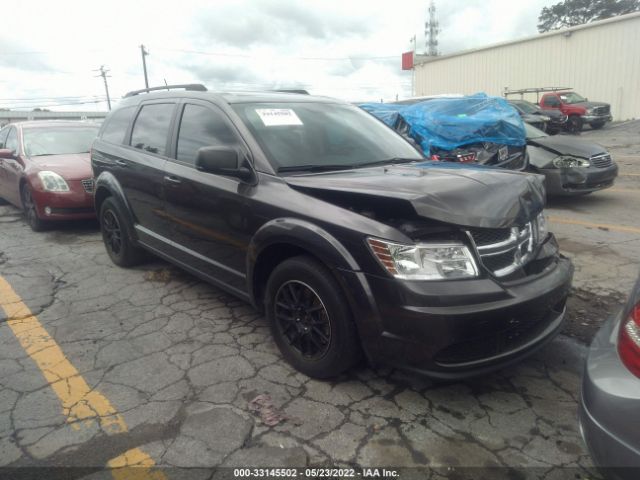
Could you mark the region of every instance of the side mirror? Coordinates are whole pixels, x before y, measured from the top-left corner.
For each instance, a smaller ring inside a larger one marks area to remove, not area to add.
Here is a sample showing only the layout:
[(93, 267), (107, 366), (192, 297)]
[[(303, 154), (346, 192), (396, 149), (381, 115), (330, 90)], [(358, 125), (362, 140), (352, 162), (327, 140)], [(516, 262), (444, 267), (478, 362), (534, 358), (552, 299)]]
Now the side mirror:
[(13, 150), (4, 148), (2, 149), (0, 149), (0, 158), (10, 159), (14, 159), (15, 157), (15, 153)]
[(197, 170), (220, 175), (236, 177), (242, 180), (248, 180), (253, 177), (253, 171), (242, 163), (237, 149), (230, 147), (203, 147), (198, 150), (195, 165)]

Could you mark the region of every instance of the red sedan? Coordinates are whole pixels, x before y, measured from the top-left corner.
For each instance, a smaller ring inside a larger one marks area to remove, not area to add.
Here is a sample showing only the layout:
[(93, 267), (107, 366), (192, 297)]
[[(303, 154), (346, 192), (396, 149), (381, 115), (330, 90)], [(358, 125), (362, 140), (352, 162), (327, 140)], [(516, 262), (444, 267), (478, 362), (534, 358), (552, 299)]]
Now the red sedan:
[(62, 121), (36, 121), (11, 124), (0, 130), (0, 197), (24, 210), (28, 223), (34, 231), (42, 231), (51, 221), (62, 220), (74, 220), (96, 218), (93, 203), (93, 182), (89, 151), (99, 128), (98, 125), (80, 122)]

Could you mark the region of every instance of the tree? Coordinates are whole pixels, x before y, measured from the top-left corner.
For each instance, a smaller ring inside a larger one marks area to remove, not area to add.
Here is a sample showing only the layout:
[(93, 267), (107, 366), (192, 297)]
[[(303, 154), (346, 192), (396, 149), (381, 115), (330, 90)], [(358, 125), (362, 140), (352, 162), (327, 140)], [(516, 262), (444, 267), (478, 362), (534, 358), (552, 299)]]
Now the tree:
[(640, 0), (565, 0), (549, 7), (543, 8), (538, 19), (538, 31), (541, 33), (566, 27), (570, 27), (629, 13), (640, 11)]

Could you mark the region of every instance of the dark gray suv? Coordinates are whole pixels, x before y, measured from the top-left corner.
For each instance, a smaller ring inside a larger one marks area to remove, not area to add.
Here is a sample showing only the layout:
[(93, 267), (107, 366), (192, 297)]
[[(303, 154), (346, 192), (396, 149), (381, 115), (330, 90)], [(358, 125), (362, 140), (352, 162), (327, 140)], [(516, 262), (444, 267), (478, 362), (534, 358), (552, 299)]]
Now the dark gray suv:
[(569, 260), (560, 255), (553, 235), (548, 232), (542, 213), (545, 195), (540, 176), (426, 161), (403, 137), (355, 106), (332, 99), (292, 93), (210, 93), (201, 85), (163, 87), (130, 93), (107, 118), (92, 149), (92, 164), (96, 179), (95, 202), (107, 251), (116, 264), (127, 267), (141, 261), (145, 249), (248, 301), (265, 312), (282, 355), (299, 370), (314, 377), (335, 376), (351, 366), (364, 354), (372, 364), (383, 363), (417, 370), (439, 378), (453, 378), (486, 372), (522, 358), (551, 339), (561, 329), (573, 268)]

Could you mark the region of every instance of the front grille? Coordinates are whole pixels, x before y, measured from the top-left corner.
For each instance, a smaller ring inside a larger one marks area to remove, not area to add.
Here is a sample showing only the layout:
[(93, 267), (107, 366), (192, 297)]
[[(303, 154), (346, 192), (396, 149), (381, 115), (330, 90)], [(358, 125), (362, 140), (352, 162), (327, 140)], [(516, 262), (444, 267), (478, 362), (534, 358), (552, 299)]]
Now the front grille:
[(505, 276), (517, 270), (528, 262), (532, 254), (535, 242), (534, 235), (534, 224), (531, 222), (521, 227), (514, 227), (507, 229), (494, 229), (476, 228), (467, 230), (474, 242), (479, 254), (481, 263), (496, 276)]
[(599, 168), (603, 168), (610, 167), (613, 163), (612, 159), (610, 154), (599, 154), (601, 155), (592, 156), (590, 159), (591, 164), (595, 167)]
[(601, 106), (597, 107), (594, 107), (593, 109), (593, 113), (596, 115), (604, 115), (609, 114), (610, 110), (610, 107), (608, 106)]
[(94, 189), (94, 180), (92, 179), (86, 179), (81, 181), (82, 184), (84, 189), (87, 193), (93, 193)]

